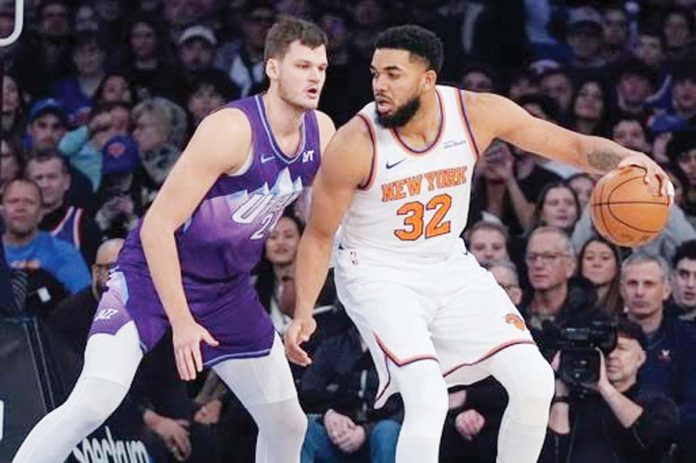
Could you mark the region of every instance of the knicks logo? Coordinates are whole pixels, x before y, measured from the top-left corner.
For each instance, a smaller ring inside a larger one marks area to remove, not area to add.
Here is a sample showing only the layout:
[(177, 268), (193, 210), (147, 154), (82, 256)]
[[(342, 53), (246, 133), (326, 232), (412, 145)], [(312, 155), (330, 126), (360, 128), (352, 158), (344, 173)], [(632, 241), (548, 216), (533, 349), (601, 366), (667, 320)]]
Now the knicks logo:
[(518, 315), (513, 313), (509, 313), (505, 315), (505, 322), (514, 326), (518, 329), (522, 331), (526, 331), (526, 325), (522, 318)]

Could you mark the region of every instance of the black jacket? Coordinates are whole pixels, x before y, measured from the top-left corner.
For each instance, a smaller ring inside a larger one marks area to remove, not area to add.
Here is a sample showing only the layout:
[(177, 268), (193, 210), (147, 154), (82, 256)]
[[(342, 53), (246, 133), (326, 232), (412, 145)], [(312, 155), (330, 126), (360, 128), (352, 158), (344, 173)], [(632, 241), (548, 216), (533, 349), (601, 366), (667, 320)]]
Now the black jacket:
[(389, 419), (400, 421), (402, 409), (400, 400), (392, 396), (382, 408), (374, 410), (373, 406), (379, 383), (377, 372), (368, 350), (363, 351), (358, 330), (351, 324), (343, 333), (325, 339), (320, 345), (309, 368), (305, 372), (301, 379), (300, 396), (304, 409), (311, 413), (325, 413), (329, 408), (349, 417), (358, 424), (363, 425), (368, 433), (373, 425), (382, 420)]
[(549, 429), (546, 438), (539, 463), (660, 463), (677, 436), (678, 412), (675, 402), (663, 395), (652, 395), (640, 391), (639, 387), (634, 386), (623, 394), (644, 408), (642, 415), (627, 429), (621, 424), (603, 398), (597, 394), (588, 396), (583, 399), (571, 399), (570, 408), (570, 426), (571, 430), (569, 434), (558, 434)]
[(2, 236), (5, 232), (3, 219), (0, 217), (0, 315), (4, 315), (8, 316), (15, 313), (14, 300), (11, 288), (11, 272), (9, 267), (5, 258), (4, 248), (2, 240)]
[(644, 390), (657, 394), (664, 394), (674, 399), (679, 406), (682, 424), (696, 429), (696, 324), (665, 315), (657, 331), (648, 337), (648, 345), (646, 350), (647, 358), (640, 371), (639, 378)]
[[(596, 291), (589, 281), (581, 277), (575, 277), (568, 281), (568, 295), (557, 315), (550, 320), (553, 326), (557, 328), (585, 326), (591, 321), (607, 318), (598, 307)], [(530, 320), (533, 316), (530, 306), (533, 294), (527, 294), (521, 305), (520, 309), (535, 340), (546, 358), (550, 359), (557, 350), (554, 337), (550, 330), (543, 330)]]

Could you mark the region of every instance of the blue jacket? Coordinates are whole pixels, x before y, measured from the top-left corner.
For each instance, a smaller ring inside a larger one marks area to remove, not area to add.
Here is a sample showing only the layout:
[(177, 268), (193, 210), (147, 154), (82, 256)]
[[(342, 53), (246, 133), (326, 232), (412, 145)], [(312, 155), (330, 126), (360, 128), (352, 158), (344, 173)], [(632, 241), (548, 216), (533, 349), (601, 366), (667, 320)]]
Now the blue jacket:
[(6, 246), (7, 261), (12, 268), (21, 268), (29, 270), (40, 268), (48, 272), (66, 288), (70, 293), (74, 293), (91, 284), (91, 277), (88, 269), (79, 251), (69, 244), (54, 237), (47, 232), (40, 231), (31, 243), (21, 246)]
[(647, 350), (647, 359), (640, 371), (640, 383), (643, 389), (649, 392), (665, 395), (674, 399), (679, 407), (681, 423), (691, 426), (696, 425), (696, 324), (684, 321), (674, 317), (665, 316), (659, 328), (654, 334), (650, 335)]

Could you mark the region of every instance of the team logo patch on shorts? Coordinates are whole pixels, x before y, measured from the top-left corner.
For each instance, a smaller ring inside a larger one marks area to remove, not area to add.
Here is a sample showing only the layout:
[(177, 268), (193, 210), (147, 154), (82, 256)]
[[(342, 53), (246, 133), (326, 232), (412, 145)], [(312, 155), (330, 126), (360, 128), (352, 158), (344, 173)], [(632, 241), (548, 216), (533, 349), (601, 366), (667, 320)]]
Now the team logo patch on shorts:
[(527, 328), (525, 323), (522, 318), (518, 315), (513, 313), (509, 313), (505, 315), (505, 322), (513, 325), (518, 329), (522, 331), (526, 331)]

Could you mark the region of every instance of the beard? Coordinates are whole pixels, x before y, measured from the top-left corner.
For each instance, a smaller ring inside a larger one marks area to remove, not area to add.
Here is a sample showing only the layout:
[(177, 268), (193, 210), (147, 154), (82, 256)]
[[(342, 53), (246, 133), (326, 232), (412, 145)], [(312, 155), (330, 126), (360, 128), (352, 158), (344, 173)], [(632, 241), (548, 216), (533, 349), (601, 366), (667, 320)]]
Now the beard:
[(15, 223), (7, 223), (7, 230), (11, 233), (17, 238), (24, 239), (32, 235), (38, 228), (38, 223), (34, 223), (30, 224), (24, 223), (19, 224)]
[(416, 96), (403, 105), (399, 107), (390, 115), (385, 115), (381, 114), (375, 109), (377, 121), (382, 127), (390, 129), (391, 128), (397, 128), (402, 127), (410, 121), (416, 113), (420, 107), (420, 100), (418, 96)]

